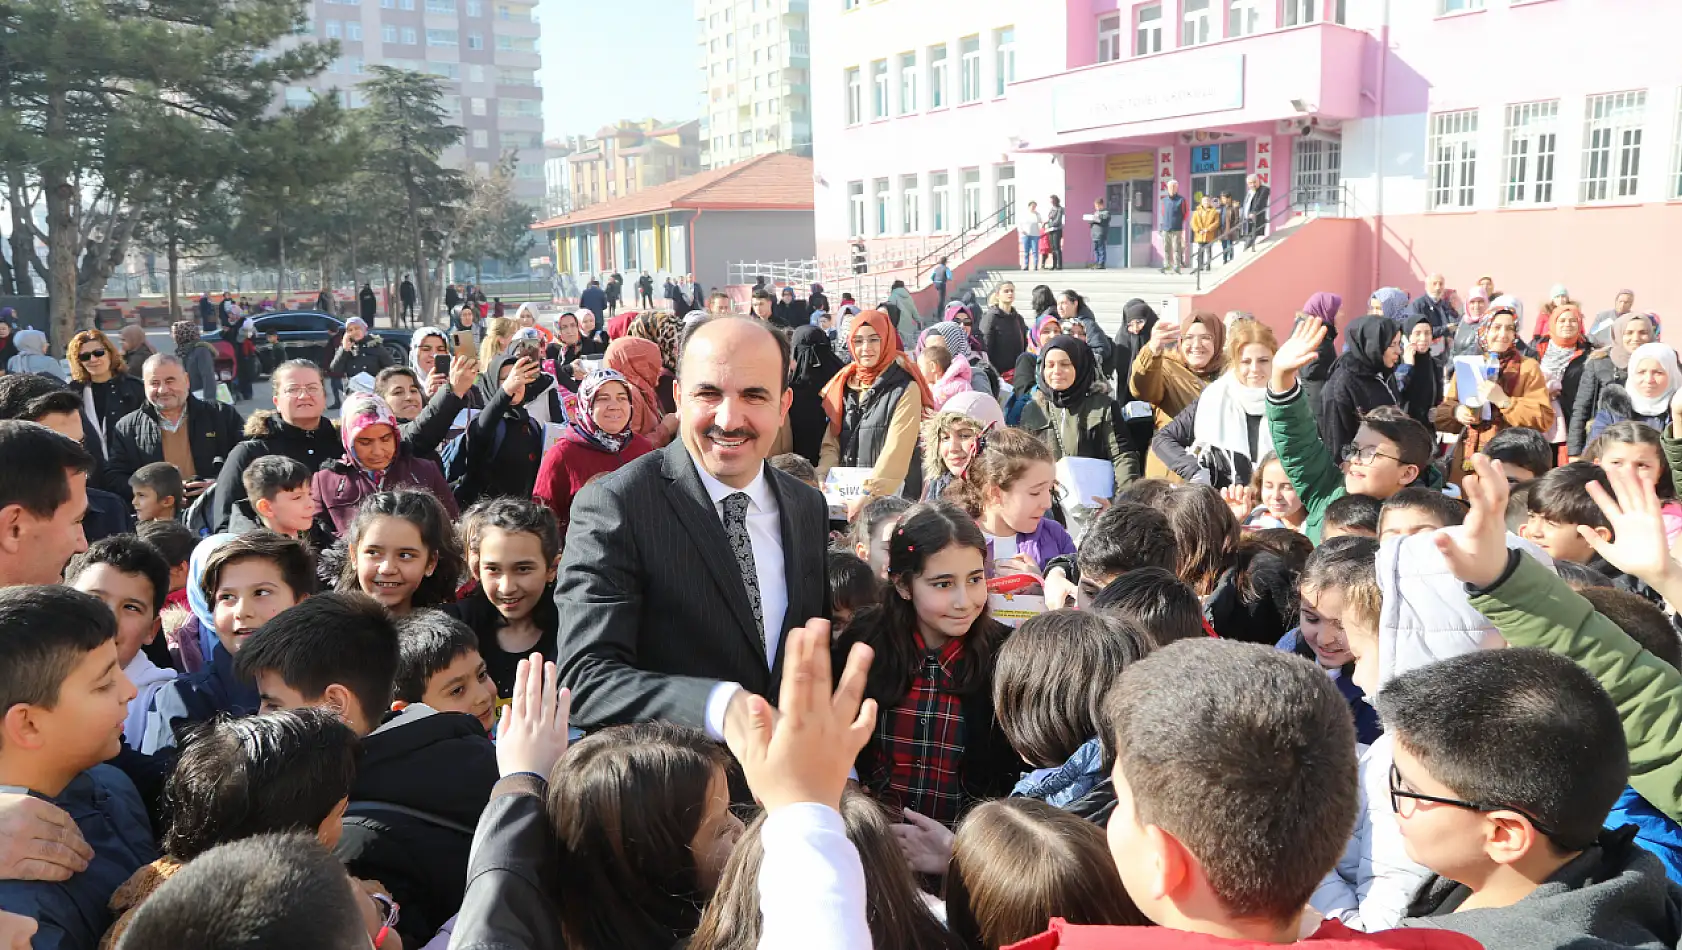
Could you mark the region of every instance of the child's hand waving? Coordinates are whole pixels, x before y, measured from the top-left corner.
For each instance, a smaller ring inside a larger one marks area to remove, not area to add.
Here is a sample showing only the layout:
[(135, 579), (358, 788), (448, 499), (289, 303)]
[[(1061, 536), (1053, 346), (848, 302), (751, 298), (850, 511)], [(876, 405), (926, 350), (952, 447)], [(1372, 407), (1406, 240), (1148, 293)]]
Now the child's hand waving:
[(555, 765), (568, 747), (568, 724), (570, 712), (570, 690), (558, 687), (558, 671), (555, 663), (544, 663), (541, 654), (535, 653), (518, 663), (512, 702), (505, 709), (499, 726), (496, 752), (501, 777), (524, 772), (534, 773), (548, 779)]

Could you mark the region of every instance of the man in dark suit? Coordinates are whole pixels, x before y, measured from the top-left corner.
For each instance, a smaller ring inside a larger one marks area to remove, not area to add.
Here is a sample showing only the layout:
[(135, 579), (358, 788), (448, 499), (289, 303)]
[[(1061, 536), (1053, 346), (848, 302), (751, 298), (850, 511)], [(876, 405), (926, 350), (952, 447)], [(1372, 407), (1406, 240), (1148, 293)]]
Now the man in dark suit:
[(750, 692), (775, 700), (783, 641), (790, 630), (829, 612), (826, 572), (827, 508), (820, 493), (764, 463), (792, 402), (786, 381), (790, 356), (788, 340), (761, 321), (727, 315), (698, 324), (684, 344), (678, 377), (680, 439), (586, 486), (574, 503), (555, 595), (560, 617), (558, 656), (562, 682), (572, 690), (573, 721), (587, 727), (648, 720), (666, 720), (697, 728), (718, 739), (743, 727)]
[(1241, 203), (1241, 207), (1245, 225), (1246, 241), (1246, 250), (1253, 250), (1256, 240), (1266, 231), (1268, 220), (1268, 212), (1271, 194), (1269, 185), (1261, 184), (1255, 174), (1247, 176), (1246, 183), (1247, 189)]

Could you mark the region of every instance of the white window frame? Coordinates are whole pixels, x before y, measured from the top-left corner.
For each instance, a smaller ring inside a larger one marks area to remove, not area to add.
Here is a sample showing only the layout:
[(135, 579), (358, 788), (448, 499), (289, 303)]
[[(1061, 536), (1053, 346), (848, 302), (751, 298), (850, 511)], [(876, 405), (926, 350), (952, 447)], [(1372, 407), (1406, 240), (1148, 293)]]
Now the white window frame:
[(950, 105), (948, 86), (948, 71), (949, 51), (946, 44), (937, 44), (929, 48), (928, 57), (929, 83), (929, 109), (945, 108)]
[(1590, 96), (1585, 103), (1583, 146), (1579, 201), (1583, 203), (1630, 201), (1639, 197), (1640, 163), (1647, 94), (1646, 89)]
[(1427, 208), (1432, 211), (1468, 209), (1474, 206), (1475, 197), (1478, 120), (1478, 109), (1433, 113), (1428, 120), (1429, 135), (1427, 153)]
[(899, 115), (913, 114), (917, 109), (917, 54), (913, 51), (899, 54), (900, 68), (899, 99)]
[(1180, 46), (1185, 47), (1205, 44), (1220, 37), (1214, 22), (1214, 14), (1215, 0), (1181, 0), (1180, 8), (1182, 16)]
[(470, 32), (467, 36), (467, 45), (470, 50), (482, 50), (484, 47), (484, 41), (482, 33)]
[(1310, 24), (1317, 22), (1321, 19), (1321, 9), (1322, 0), (1283, 0), (1283, 9), (1280, 26), (1285, 27), (1292, 27)]
[(1440, 16), (1470, 12), (1484, 9), (1484, 0), (1437, 0), (1436, 7), (1436, 14)]
[(844, 71), (845, 117), (847, 126), (855, 126), (860, 124), (863, 118), (862, 83), (859, 67), (850, 67)]
[(946, 233), (952, 230), (950, 182), (949, 172), (940, 171), (931, 173), (930, 178), (931, 208), (931, 223), (933, 233)]
[(362, 23), (358, 20), (347, 20), (344, 25), (345, 33), (345, 40), (350, 41), (358, 42), (362, 41)]
[(921, 197), (920, 176), (914, 174), (901, 176), (902, 195), (901, 200), (901, 233), (909, 235), (921, 232)]
[(887, 119), (890, 115), (889, 90), (889, 65), (886, 59), (871, 61), (872, 99), (871, 116), (873, 120)]
[(1671, 200), (1682, 199), (1682, 93), (1679, 93), (1674, 136), (1670, 180), (1670, 186), (1667, 190), (1667, 198)]
[(1504, 112), (1502, 207), (1544, 206), (1556, 204), (1559, 99), (1506, 105)]
[(999, 224), (1010, 226), (1015, 225), (1015, 202), (1016, 194), (1015, 171), (1013, 162), (994, 166), (996, 211), (999, 216)]
[(416, 28), (407, 27), (402, 28), (403, 45), (418, 45), (419, 36)]
[(1262, 0), (1228, 0), (1227, 37), (1234, 38), (1252, 35), (1260, 31), (1262, 20)]
[(978, 33), (960, 39), (959, 45), (960, 55), (960, 87), (959, 104), (978, 102), (982, 97), (982, 67), (981, 38)]
[(861, 237), (865, 235), (866, 211), (864, 188), (864, 181), (849, 182), (848, 187), (849, 213), (849, 237)]
[(1004, 26), (993, 31), (995, 70), (994, 97), (1004, 97), (1008, 83), (1016, 81), (1016, 63), (1014, 26)]
[(325, 37), (336, 39), (340, 38), (342, 34), (342, 26), (341, 21), (334, 19), (324, 20), (323, 28)]
[(971, 229), (978, 226), (982, 217), (982, 188), (979, 168), (969, 168), (961, 170), (962, 202), (962, 213), (961, 226), (965, 229)]
[(398, 28), (394, 25), (384, 25), (382, 28), (382, 42), (394, 45), (398, 43)]
[(874, 215), (874, 233), (878, 236), (885, 236), (891, 234), (891, 184), (888, 178), (873, 179), (871, 193)]
[(1134, 29), (1133, 56), (1141, 56), (1161, 52), (1163, 48), (1163, 3), (1156, 3), (1137, 7), (1134, 11)]
[(1097, 62), (1101, 63), (1119, 60), (1122, 56), (1122, 40), (1121, 13), (1111, 13), (1100, 17), (1098, 21), (1097, 48)]

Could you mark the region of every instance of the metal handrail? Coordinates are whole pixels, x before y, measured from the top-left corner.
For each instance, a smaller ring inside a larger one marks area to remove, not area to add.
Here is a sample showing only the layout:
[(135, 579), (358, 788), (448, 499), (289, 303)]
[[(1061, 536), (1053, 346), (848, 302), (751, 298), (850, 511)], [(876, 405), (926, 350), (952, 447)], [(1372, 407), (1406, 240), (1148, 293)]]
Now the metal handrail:
[(970, 244), (982, 236), (1004, 227), (1014, 227), (1015, 201), (1013, 200), (978, 220), (975, 224), (965, 228), (947, 242), (919, 258), (916, 264), (916, 273), (921, 274), (929, 272), (931, 263), (939, 261), (942, 257), (961, 256)]

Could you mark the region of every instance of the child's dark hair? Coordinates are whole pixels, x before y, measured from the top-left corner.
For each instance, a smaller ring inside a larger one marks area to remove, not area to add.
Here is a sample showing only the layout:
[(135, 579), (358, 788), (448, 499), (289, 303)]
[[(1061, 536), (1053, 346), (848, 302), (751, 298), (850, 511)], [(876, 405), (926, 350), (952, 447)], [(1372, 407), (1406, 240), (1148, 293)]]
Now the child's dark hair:
[(1668, 458), (1663, 449), (1660, 432), (1643, 423), (1632, 420), (1624, 420), (1607, 426), (1585, 450), (1581, 459), (1598, 463), (1610, 444), (1646, 445), (1652, 448), (1659, 466), (1655, 488), (1658, 497), (1667, 500), (1677, 497)]
[(1528, 502), (1535, 480), (1512, 485), (1505, 514), (1505, 520), (1508, 532), (1517, 534), (1528, 519)]
[(1581, 588), (1578, 592), (1594, 606), (1595, 610), (1606, 617), (1654, 656), (1676, 669), (1682, 670), (1682, 642), (1674, 626), (1661, 609), (1640, 595), (1608, 586)]
[(397, 621), (399, 656), (394, 688), (394, 698), (405, 703), (422, 703), (430, 678), (448, 668), (458, 658), (470, 652), (477, 653), (479, 649), (478, 636), (463, 622), (439, 610), (415, 610)]
[(115, 637), (116, 624), (113, 612), (99, 599), (65, 586), (22, 586), (0, 589), (0, 712), (22, 703), (52, 708), (57, 704), (62, 684), (83, 657)]
[(830, 551), (827, 557), (828, 580), (832, 603), (835, 610), (855, 611), (881, 602), (881, 585), (867, 563), (850, 552)]
[(1325, 541), (1309, 558), (1299, 579), (1298, 586), (1300, 597), (1317, 599), (1320, 591), (1336, 589), (1344, 595), (1345, 615), (1353, 615), (1357, 625), (1365, 627), (1377, 621), (1382, 608), (1382, 594), (1376, 574), (1376, 558), (1381, 544), (1374, 539), (1356, 536), (1342, 536)]
[(179, 469), (171, 463), (159, 461), (143, 465), (130, 476), (128, 483), (131, 489), (145, 488), (151, 490), (160, 500), (169, 499), (172, 504), (172, 510), (178, 515), (186, 512), (185, 491), (183, 480)]
[(65, 576), (73, 583), (86, 569), (99, 564), (108, 564), (120, 573), (145, 577), (153, 588), (152, 601), (154, 613), (162, 609), (170, 590), (169, 578), (170, 566), (158, 550), (134, 534), (123, 534), (104, 538), (94, 543), (84, 552), (72, 558)]
[(1206, 636), (1200, 600), (1192, 588), (1170, 571), (1155, 567), (1143, 567), (1122, 575), (1103, 588), (1091, 602), (1093, 611), (1113, 618), (1144, 633), (1147, 639), (1147, 647), (1153, 650), (1176, 640)]
[(1356, 742), (1350, 707), (1325, 673), (1302, 659), (1263, 645), (1199, 638), (1173, 643), (1131, 666), (1120, 678), (1105, 704), (1106, 722), (1113, 731), (1118, 776), (1131, 790), (1138, 824), (1157, 826), (1178, 839), (1194, 857), (1214, 896), (1231, 916), (1295, 922), (1312, 893), (1345, 850), (1358, 810)]
[(559, 916), (566, 944), (573, 947), (670, 946), (696, 929), (705, 899), (690, 846), (701, 824), (710, 787), (730, 759), (725, 749), (697, 731), (663, 721), (608, 727), (571, 745), (551, 776), (546, 809), (558, 849)]
[(158, 550), (172, 569), (189, 562), (193, 550), (200, 541), (192, 529), (178, 521), (152, 521), (139, 524), (136, 531), (138, 536)]
[(219, 717), (192, 731), (164, 788), (164, 802), (173, 819), (162, 846), (169, 856), (185, 863), (219, 844), (269, 832), (301, 831), (313, 834), (350, 793), (357, 769), (359, 742), (353, 730), (333, 711), (311, 707), (238, 718)]
[(1173, 571), (1178, 565), (1179, 545), (1166, 517), (1158, 509), (1137, 503), (1119, 502), (1099, 514), (1087, 528), (1077, 551), (1076, 563), (1081, 575), (1112, 578), (1143, 567), (1158, 567)]
[(1361, 416), (1361, 424), (1397, 447), (1399, 464), (1417, 466), (1421, 478), (1430, 464), (1437, 445), (1437, 435), (1424, 424), (1413, 418), (1398, 406), (1379, 406)]
[(1043, 463), (1049, 466), (1054, 462), (1051, 450), (1035, 436), (1021, 429), (1004, 428), (991, 430), (985, 437), (985, 447), (979, 446), (963, 478), (955, 483), (948, 493), (976, 518), (982, 517), (988, 491), (1006, 492), (1035, 464)]
[[(457, 588), (465, 573), (465, 562), (452, 521), (438, 500), (428, 493), (406, 489), (392, 492), (378, 492), (363, 499), (356, 517), (344, 533), (346, 557), (335, 587), (339, 592), (353, 592), (361, 590), (357, 574), (357, 550), (366, 531), (379, 518), (388, 517), (407, 521), (417, 529), (423, 546), (437, 559), (435, 569), (420, 581), (411, 600), (412, 608), (435, 607), (455, 601)], [(521, 502), (511, 499), (497, 499), (515, 504), (530, 504), (549, 514), (549, 524), (553, 527), (553, 514), (545, 507), (532, 502)]]
[(1596, 483), (1610, 495), (1610, 483), (1603, 469), (1594, 463), (1579, 461), (1560, 466), (1538, 479), (1533, 485), (1528, 500), (1528, 512), (1558, 525), (1576, 525), (1611, 529), (1611, 524), (1598, 505), (1586, 492), (1587, 484)]
[(1209, 486), (1188, 484), (1176, 487), (1165, 495), (1159, 504), (1178, 543), (1178, 557), (1175, 572), (1200, 596), (1211, 593), (1222, 575), (1232, 563), (1241, 533), (1236, 517), (1217, 492)]
[(383, 605), (361, 593), (331, 593), (314, 596), (276, 615), (255, 632), (242, 647), (235, 660), (236, 670), (248, 682), (264, 671), (276, 673), (290, 687), (306, 697), (321, 697), (332, 683), (342, 684), (356, 697), (366, 717), (375, 722), (390, 708), (400, 652), (396, 624)]
[(800, 481), (813, 484), (817, 483), (817, 477), (815, 468), (809, 460), (797, 453), (790, 452), (771, 457), (768, 461), (771, 467), (791, 476)]
[(1555, 560), (1553, 566), (1555, 573), (1575, 592), (1582, 593), (1589, 589), (1614, 587), (1614, 583), (1605, 573), (1587, 565), (1565, 560)]
[(1159, 507), (1162, 498), (1177, 485), (1163, 478), (1140, 478), (1119, 489), (1113, 500), (1114, 504), (1133, 503), (1153, 508)]
[[(951, 546), (975, 549), (984, 564), (988, 554), (985, 537), (974, 519), (950, 501), (919, 503), (908, 509), (890, 538), (886, 583), (883, 588), (879, 607), (856, 615), (846, 636), (871, 645), (876, 653), (867, 678), (866, 695), (878, 699), (903, 697), (911, 684), (912, 675), (924, 662), (923, 652), (917, 648), (913, 635), (919, 621), (909, 593), (914, 579), (921, 573), (929, 558)], [(970, 660), (953, 684), (955, 693), (970, 694), (986, 690), (991, 680), (996, 650), (1008, 629), (994, 621), (986, 608), (979, 613), (963, 643)], [(968, 578), (957, 578), (958, 583), (968, 583)]]
[(420, 379), (415, 370), (407, 366), (394, 365), (381, 370), (375, 378), (375, 389), (377, 393), (393, 378), (399, 376), (405, 376), (412, 380), (417, 387), (422, 387), (424, 397), (424, 381)]
[(1300, 572), (1314, 549), (1313, 542), (1300, 532), (1287, 528), (1266, 528), (1247, 532), (1241, 542), (1241, 549), (1246, 543), (1279, 556), (1293, 569)]
[(1563, 854), (1583, 850), (1594, 842), (1628, 779), (1629, 757), (1617, 708), (1593, 676), (1569, 659), (1538, 648), (1515, 648), (1476, 652), (1442, 660), (1396, 677), (1377, 694), (1374, 702), (1387, 732), (1437, 781), (1451, 789), (1454, 797), (1488, 805), (1488, 810), (1517, 810)]
[(884, 525), (889, 521), (897, 519), (912, 506), (912, 502), (898, 496), (886, 496), (872, 499), (864, 505), (849, 529), (849, 541), (856, 546), (863, 546), (868, 550)]
[(539, 540), (545, 563), (551, 565), (560, 554), (561, 536), (554, 512), (547, 506), (533, 500), (508, 497), (499, 497), (481, 503), (473, 509), (475, 513), (472, 549), (477, 554), (485, 529), (494, 528), (505, 533), (526, 533), (534, 535)]
[(1085, 743), (1096, 738), (1107, 748), (1108, 737), (1101, 736), (1102, 705), (1110, 687), (1129, 664), (1140, 660), (1155, 646), (1146, 633), (1128, 621), (1099, 612), (1081, 612), (1065, 609), (1038, 614), (1024, 622), (998, 649), (992, 684), (992, 696), (998, 723), (1014, 750), (1036, 769), (1062, 765)]
[(1380, 510), (1380, 526), (1384, 512), (1396, 509), (1415, 509), (1429, 512), (1446, 527), (1463, 524), (1466, 512), (1466, 506), (1460, 501), (1428, 488), (1410, 486), (1400, 490), (1382, 502)]
[(272, 501), (282, 491), (293, 491), (310, 486), (311, 473), (304, 465), (296, 460), (284, 455), (268, 455), (254, 460), (243, 472), (241, 478), (249, 500), (254, 507), (258, 500)]
[(1376, 535), (1383, 503), (1378, 499), (1368, 495), (1351, 493), (1343, 495), (1327, 505), (1323, 518), (1323, 527), (1363, 531)]
[(200, 580), (201, 589), (207, 600), (214, 603), (222, 572), (231, 564), (247, 560), (269, 560), (280, 572), (283, 580), (297, 598), (307, 597), (315, 592), (317, 586), (311, 554), (301, 542), (265, 529), (239, 535), (216, 549), (205, 560)]
[(1533, 478), (1539, 478), (1553, 468), (1555, 463), (1555, 450), (1543, 433), (1529, 427), (1511, 427), (1496, 433), (1484, 447), (1481, 453), (1492, 460), (1519, 466), (1532, 474)]

